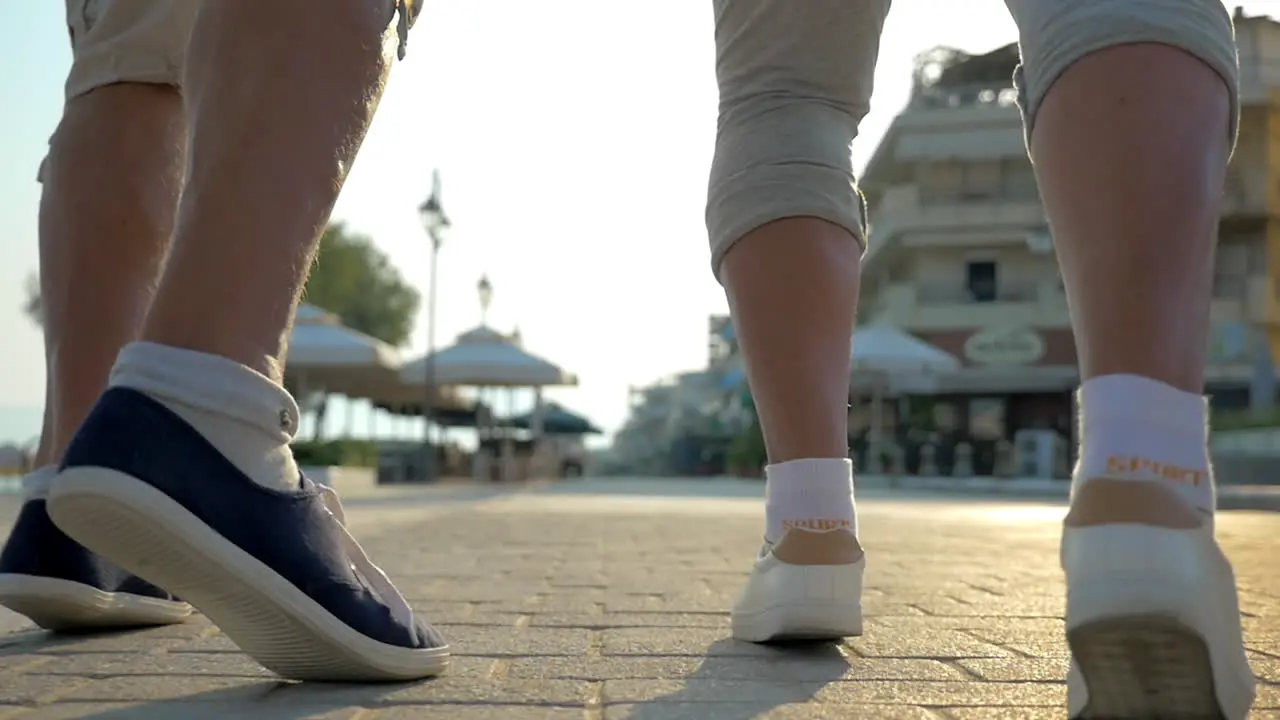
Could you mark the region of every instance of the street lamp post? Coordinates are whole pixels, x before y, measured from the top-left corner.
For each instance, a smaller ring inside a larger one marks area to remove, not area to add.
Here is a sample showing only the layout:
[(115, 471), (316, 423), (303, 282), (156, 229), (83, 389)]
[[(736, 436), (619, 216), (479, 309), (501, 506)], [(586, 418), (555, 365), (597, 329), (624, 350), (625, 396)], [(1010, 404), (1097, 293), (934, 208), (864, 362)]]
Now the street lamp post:
[[(487, 313), (492, 300), (493, 289), (487, 275), (483, 275), (477, 284), (477, 289), (481, 311), (481, 327), (487, 327)], [(483, 434), (478, 427), (478, 433), (482, 438), (489, 435), (491, 429), (489, 426), (492, 419), (489, 412), (485, 412)], [(477, 388), (477, 408), (482, 401), (485, 388)]]
[(486, 274), (482, 276), (478, 283), (477, 288), (481, 309), (481, 325), (484, 326), (487, 322), (487, 313), (492, 300), (493, 288)]
[(424, 377), (423, 404), (421, 413), (424, 423), (423, 455), (424, 459), (424, 480), (429, 482), (435, 479), (436, 473), (435, 451), (431, 441), (430, 424), (430, 409), (436, 397), (435, 336), (437, 269), (438, 254), (446, 233), (451, 225), (441, 203), (441, 186), (439, 170), (433, 172), (431, 194), (418, 208), (420, 219), (431, 242), (427, 316), (427, 349), (424, 361)]

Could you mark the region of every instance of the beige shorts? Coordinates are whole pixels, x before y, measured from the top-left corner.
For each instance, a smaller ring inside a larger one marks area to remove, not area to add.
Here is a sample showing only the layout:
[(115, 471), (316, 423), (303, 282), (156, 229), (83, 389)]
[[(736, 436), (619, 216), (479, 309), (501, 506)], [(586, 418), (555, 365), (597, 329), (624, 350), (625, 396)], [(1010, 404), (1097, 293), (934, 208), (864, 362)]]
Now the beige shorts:
[(65, 87), (66, 100), (70, 100), (103, 86), (123, 82), (179, 86), (187, 41), (200, 3), (195, 0), (66, 0), (66, 18), (71, 41), (73, 62)]
[[(854, 179), (850, 150), (861, 120), (869, 110), (881, 30), (892, 0), (712, 0), (715, 16), (716, 71), (720, 94), (718, 130), (706, 211), (713, 269), (718, 275), (721, 259), (739, 238), (764, 224), (787, 217), (815, 217), (842, 226), (865, 247), (866, 210)], [(1022, 63), (1013, 78), (1029, 138), (1039, 104), (1058, 77), (1074, 62), (1103, 48), (1134, 43), (1159, 43), (1177, 47), (1204, 61), (1221, 75), (1236, 98), (1238, 71), (1232, 20), (1220, 0), (1004, 0), (1018, 27)]]
[[(73, 53), (73, 63), (66, 83), (65, 96), (69, 100), (103, 86), (123, 82), (180, 86), (187, 43), (201, 0), (66, 0), (66, 15)], [(407, 31), (422, 7), (421, 0), (387, 0), (389, 13), (399, 11), (398, 31), (401, 57), (407, 40)]]
[[(65, 86), (65, 99), (69, 101), (104, 86), (120, 83), (156, 84), (180, 87), (187, 43), (202, 0), (66, 0), (66, 18), (72, 49), (72, 64)], [(399, 56), (403, 57), (409, 28), (421, 10), (422, 0), (386, 0), (389, 15), (398, 11)], [(43, 180), (44, 164), (43, 160), (36, 179)]]

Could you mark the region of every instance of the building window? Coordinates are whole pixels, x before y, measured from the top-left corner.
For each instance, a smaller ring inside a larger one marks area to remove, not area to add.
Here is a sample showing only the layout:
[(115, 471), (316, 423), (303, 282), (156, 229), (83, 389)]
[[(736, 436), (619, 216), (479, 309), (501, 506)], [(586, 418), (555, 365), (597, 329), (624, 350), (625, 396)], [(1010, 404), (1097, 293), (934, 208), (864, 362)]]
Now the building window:
[(922, 200), (936, 202), (960, 202), (974, 200), (987, 200), (999, 198), (1004, 192), (1004, 181), (1003, 165), (1000, 160), (980, 160), (976, 161), (943, 161), (918, 165), (917, 178)]
[(1032, 166), (1029, 161), (1023, 158), (1007, 158), (1002, 163), (1003, 196), (1012, 200), (1038, 200), (1038, 189)]
[(1220, 242), (1216, 250), (1213, 284), (1213, 297), (1221, 299), (1242, 300), (1246, 295), (1246, 284), (1249, 273), (1251, 249), (1247, 241), (1225, 238), (1226, 242)]
[(997, 297), (997, 263), (993, 261), (969, 261), (966, 268), (966, 288), (971, 300), (975, 302), (994, 302)]
[(1006, 403), (1004, 398), (998, 397), (976, 397), (969, 400), (969, 435), (975, 440), (998, 440), (1007, 437), (1006, 416)]
[(996, 199), (1001, 196), (1002, 190), (1002, 169), (1000, 160), (967, 161), (962, 167), (964, 176), (962, 193), (963, 199), (974, 200)]
[(922, 200), (927, 202), (954, 201), (960, 194), (964, 184), (964, 173), (963, 166), (957, 162), (937, 162), (933, 163), (922, 163), (917, 166), (917, 179)]

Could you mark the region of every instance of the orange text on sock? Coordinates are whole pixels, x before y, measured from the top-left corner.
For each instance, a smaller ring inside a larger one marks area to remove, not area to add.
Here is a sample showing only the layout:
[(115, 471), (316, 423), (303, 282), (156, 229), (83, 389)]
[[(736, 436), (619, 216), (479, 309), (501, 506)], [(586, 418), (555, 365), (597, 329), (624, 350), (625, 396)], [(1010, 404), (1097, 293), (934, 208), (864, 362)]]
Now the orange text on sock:
[(851, 521), (842, 519), (807, 519), (803, 520), (787, 520), (783, 522), (783, 526), (784, 530), (789, 530), (796, 529), (814, 532), (827, 532), (851, 527)]
[(1208, 482), (1209, 475), (1208, 471), (1165, 463), (1138, 456), (1109, 456), (1107, 462), (1107, 474), (1148, 476), (1180, 484), (1199, 486)]

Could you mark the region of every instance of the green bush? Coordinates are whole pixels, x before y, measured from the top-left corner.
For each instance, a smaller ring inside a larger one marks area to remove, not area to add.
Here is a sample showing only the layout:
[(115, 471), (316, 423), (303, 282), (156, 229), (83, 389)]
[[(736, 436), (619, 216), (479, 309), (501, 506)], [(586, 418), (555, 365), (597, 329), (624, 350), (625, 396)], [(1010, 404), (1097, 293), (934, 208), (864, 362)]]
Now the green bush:
[(295, 461), (302, 466), (325, 467), (337, 466), (348, 467), (373, 467), (377, 466), (378, 450), (375, 442), (361, 440), (333, 440), (329, 441), (296, 441), (292, 446)]
[(729, 465), (741, 471), (753, 472), (763, 467), (767, 460), (767, 454), (761, 428), (758, 420), (753, 419), (752, 423), (744, 431), (734, 438), (728, 449), (726, 459)]
[(1260, 412), (1246, 409), (1215, 412), (1212, 416), (1211, 426), (1214, 431), (1261, 428), (1280, 427), (1280, 407)]

